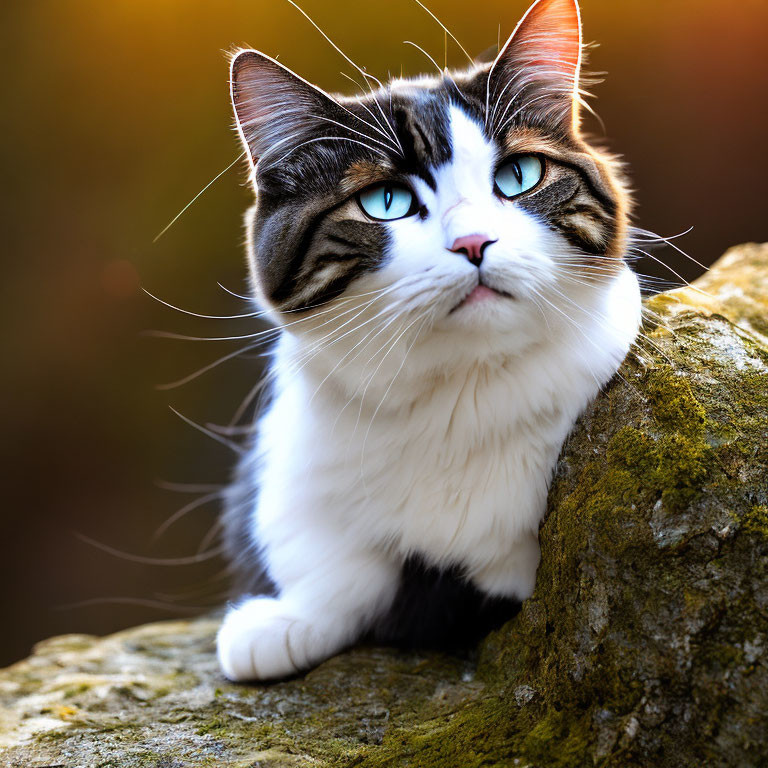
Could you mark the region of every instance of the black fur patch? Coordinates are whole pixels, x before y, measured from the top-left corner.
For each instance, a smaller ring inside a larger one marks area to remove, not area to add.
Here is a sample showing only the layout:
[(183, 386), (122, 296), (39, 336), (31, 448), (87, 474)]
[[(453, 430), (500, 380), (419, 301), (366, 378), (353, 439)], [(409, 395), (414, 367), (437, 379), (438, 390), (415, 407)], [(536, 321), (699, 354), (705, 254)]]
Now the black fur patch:
[(462, 650), (470, 648), (491, 631), (515, 616), (520, 608), (520, 602), (510, 598), (491, 597), (476, 588), (463, 574), (460, 568), (441, 569), (428, 566), (420, 556), (410, 556), (403, 565), (400, 585), (392, 606), (386, 615), (378, 620), (371, 634), (371, 640), (400, 647), (448, 650)]
[(431, 169), (439, 167), (450, 160), (452, 153), (447, 107), (449, 103), (444, 94), (437, 92), (425, 92), (418, 97), (412, 97), (406, 101), (401, 99), (396, 100), (393, 105), (393, 112), (396, 134), (404, 155), (393, 158), (395, 165), (401, 172), (421, 177), (435, 191), (436, 183)]

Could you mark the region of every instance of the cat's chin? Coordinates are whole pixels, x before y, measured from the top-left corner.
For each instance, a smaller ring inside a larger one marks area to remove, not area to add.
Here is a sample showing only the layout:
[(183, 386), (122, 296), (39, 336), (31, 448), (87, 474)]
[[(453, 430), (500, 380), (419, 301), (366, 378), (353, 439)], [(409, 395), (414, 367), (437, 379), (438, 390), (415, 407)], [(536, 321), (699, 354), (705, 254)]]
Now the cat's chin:
[(496, 327), (500, 329), (508, 326), (521, 311), (520, 305), (516, 298), (509, 293), (495, 289), (483, 284), (479, 284), (463, 297), (458, 300), (449, 310), (446, 317), (436, 325), (448, 328)]
[(456, 346), (464, 345), (470, 358), (493, 356), (500, 353), (516, 355), (522, 354), (534, 343), (540, 341), (544, 327), (527, 301), (487, 289), (479, 291), (461, 301), (433, 325), (433, 336), (429, 343), (433, 345), (435, 337), (449, 341), (447, 352), (452, 357), (457, 354)]
[(480, 308), (485, 309), (496, 309), (492, 305), (500, 301), (504, 302), (515, 299), (510, 293), (493, 288), (481, 283), (477, 285), (451, 309), (451, 313), (464, 310)]

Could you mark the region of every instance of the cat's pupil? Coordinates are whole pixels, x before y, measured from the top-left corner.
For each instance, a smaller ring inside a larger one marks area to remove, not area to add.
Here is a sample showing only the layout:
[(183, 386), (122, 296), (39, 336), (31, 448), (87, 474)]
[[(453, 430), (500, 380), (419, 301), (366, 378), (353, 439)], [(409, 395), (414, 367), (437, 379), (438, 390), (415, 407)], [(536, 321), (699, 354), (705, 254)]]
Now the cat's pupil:
[(514, 161), (512, 165), (512, 169), (516, 179), (518, 183), (522, 184), (523, 174), (520, 166), (518, 162)]
[(393, 196), (393, 190), (391, 186), (387, 185), (384, 189), (385, 203), (385, 209), (389, 210), (392, 202)]

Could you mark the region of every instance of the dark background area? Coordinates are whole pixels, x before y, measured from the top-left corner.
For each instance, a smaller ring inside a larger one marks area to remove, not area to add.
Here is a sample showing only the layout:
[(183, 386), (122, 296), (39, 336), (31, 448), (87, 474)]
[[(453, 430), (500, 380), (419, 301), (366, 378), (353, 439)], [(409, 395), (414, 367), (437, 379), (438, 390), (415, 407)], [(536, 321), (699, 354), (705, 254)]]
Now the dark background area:
[[(227, 424), (258, 378), (263, 359), (257, 354), (239, 357), (176, 390), (156, 390), (156, 385), (171, 382), (239, 348), (237, 342), (176, 341), (142, 336), (150, 328), (212, 337), (259, 331), (256, 321), (201, 320), (172, 311), (141, 293), (140, 286), (188, 310), (216, 315), (248, 312), (247, 304), (218, 287), (246, 293), (241, 218), (250, 201), (244, 161), (222, 175), (155, 244), (152, 240), (188, 201), (241, 152), (231, 128), (225, 50), (246, 43), (270, 54), (327, 90), (351, 91), (340, 70), (355, 74), (298, 12), (283, 0), (145, 2), (141, 0), (17, 0), (2, 5), (2, 153), (4, 174), (0, 408), (2, 412), (2, 487), (0, 519), (0, 601), (5, 629), (0, 637), (0, 665), (15, 661), (38, 639), (64, 632), (104, 633), (151, 619), (188, 614), (220, 600), (222, 561), (212, 557), (188, 564), (151, 565), (112, 555), (81, 539), (82, 535), (140, 558), (193, 558), (215, 520), (215, 503), (192, 510), (153, 541), (153, 532), (196, 493), (164, 490), (156, 480), (206, 485), (224, 483), (235, 455), (178, 419), (169, 406), (197, 422)], [(768, 8), (763, 0), (728, 3), (704, 0), (582, 0), (586, 40), (599, 41), (589, 68), (609, 74), (594, 90), (607, 144), (627, 159), (638, 202), (636, 223), (667, 236), (695, 227), (676, 243), (706, 265), (732, 244), (768, 239), (765, 186), (768, 170), (765, 135), (768, 76), (764, 53)], [(425, 12), (410, 0), (366, 5), (348, 0), (305, 0), (304, 7), (348, 55), (375, 75), (429, 71), (431, 64), (402, 40), (415, 40), (442, 63), (445, 36)], [(474, 54), (508, 36), (526, 6), (525, 0), (431, 1), (430, 6)], [(668, 247), (653, 254), (688, 280), (701, 269)], [(646, 259), (639, 270), (674, 280), (667, 266)], [(462, 65), (461, 53), (449, 42), (448, 63)]]

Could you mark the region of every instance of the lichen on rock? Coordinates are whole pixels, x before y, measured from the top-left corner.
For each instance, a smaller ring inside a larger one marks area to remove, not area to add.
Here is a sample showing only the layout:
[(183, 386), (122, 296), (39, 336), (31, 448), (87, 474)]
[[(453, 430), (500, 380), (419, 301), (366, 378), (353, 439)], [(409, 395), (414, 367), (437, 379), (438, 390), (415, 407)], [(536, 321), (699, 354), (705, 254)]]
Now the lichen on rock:
[(3, 766), (104, 766), (170, 768), (185, 766), (412, 766), (417, 767), (552, 766), (764, 766), (768, 764), (768, 246), (747, 245), (732, 250), (695, 286), (647, 300), (649, 318), (637, 347), (617, 376), (582, 417), (561, 453), (541, 534), (542, 558), (536, 590), (515, 619), (485, 639), (472, 659), (368, 647), (354, 648), (296, 679), (268, 685), (241, 686), (228, 683), (218, 671), (213, 652), (216, 618), (152, 624), (102, 638), (67, 636), (42, 642), (28, 659), (0, 672), (0, 760)]

